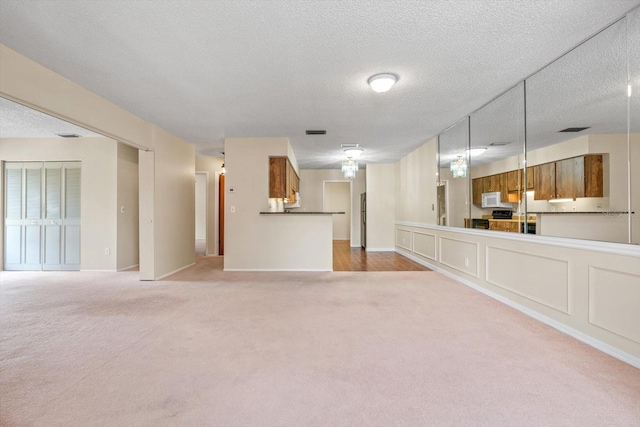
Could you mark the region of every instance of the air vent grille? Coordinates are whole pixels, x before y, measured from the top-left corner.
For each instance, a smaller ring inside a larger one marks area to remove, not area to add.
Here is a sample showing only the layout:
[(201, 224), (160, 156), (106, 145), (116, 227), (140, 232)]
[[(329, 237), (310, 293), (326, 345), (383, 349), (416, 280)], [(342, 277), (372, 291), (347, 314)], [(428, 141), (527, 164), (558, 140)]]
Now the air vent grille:
[(80, 135), (71, 133), (60, 133), (55, 135), (64, 138), (77, 138), (81, 137)]
[(325, 130), (306, 130), (306, 134), (309, 135), (326, 135), (327, 131)]
[(571, 133), (580, 132), (584, 130), (591, 128), (589, 127), (571, 127), (558, 131), (560, 132), (564, 132)]

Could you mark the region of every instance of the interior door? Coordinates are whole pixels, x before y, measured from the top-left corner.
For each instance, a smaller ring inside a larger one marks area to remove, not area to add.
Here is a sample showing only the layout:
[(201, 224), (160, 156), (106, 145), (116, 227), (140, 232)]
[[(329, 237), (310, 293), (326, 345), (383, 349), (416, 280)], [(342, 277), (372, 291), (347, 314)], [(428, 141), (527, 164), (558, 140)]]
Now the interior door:
[(43, 177), (42, 170), (43, 165), (42, 162), (30, 162), (24, 164), (24, 186), (23, 184), (24, 197), (23, 236), (23, 258), (22, 269), (31, 271), (42, 269), (42, 227), (43, 223), (42, 212), (42, 181)]
[(63, 174), (62, 187), (63, 201), (62, 205), (61, 237), (63, 240), (62, 247), (63, 249), (61, 270), (79, 270), (81, 259), (81, 168), (80, 162), (67, 163), (65, 162), (62, 169)]

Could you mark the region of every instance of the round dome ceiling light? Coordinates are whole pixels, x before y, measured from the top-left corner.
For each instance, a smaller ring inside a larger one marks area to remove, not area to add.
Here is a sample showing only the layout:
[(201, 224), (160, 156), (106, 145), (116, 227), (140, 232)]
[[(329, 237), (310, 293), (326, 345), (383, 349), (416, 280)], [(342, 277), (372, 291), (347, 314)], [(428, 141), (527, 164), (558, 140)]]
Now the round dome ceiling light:
[(349, 158), (353, 158), (357, 159), (364, 150), (362, 148), (354, 147), (352, 148), (348, 148), (344, 150), (345, 155)]
[(372, 89), (376, 92), (381, 93), (389, 91), (394, 85), (398, 81), (398, 76), (394, 74), (388, 73), (383, 73), (372, 76), (368, 79), (368, 83)]
[(465, 150), (470, 156), (478, 156), (484, 153), (487, 149), (488, 148), (482, 147), (475, 147), (477, 148), (473, 148)]

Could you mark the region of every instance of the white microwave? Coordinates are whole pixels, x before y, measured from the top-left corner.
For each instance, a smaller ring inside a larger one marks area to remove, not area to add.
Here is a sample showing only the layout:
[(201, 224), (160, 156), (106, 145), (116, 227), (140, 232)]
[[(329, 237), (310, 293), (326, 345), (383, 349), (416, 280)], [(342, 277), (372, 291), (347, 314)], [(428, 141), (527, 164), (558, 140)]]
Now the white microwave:
[(489, 193), (482, 193), (482, 208), (512, 208), (514, 204), (510, 203), (505, 203), (501, 202), (501, 192), (491, 192)]

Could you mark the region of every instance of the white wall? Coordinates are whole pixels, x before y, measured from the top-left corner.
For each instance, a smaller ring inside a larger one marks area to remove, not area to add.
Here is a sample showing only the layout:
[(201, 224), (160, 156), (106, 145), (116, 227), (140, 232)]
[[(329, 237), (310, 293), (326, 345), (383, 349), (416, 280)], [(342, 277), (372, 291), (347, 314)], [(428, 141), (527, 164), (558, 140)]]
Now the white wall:
[[(0, 161), (81, 161), (81, 270), (117, 270), (117, 186), (118, 182), (117, 169), (118, 156), (117, 151), (117, 142), (108, 138), (98, 137), (90, 138), (86, 137), (75, 139), (51, 138), (23, 139), (0, 139)], [(105, 256), (105, 248), (110, 248), (110, 254)], [(1, 229), (4, 233), (4, 218)]]
[(395, 214), (396, 220), (412, 222), (437, 224), (437, 194), (436, 190), (437, 172), (436, 158), (437, 148), (437, 138), (433, 138), (396, 163), (396, 209)]
[(117, 204), (116, 208), (117, 224), (117, 269), (122, 270), (139, 264), (139, 208), (138, 163), (138, 150), (125, 144), (117, 143)]
[(192, 146), (154, 125), (145, 121), (73, 82), (36, 63), (4, 45), (0, 44), (0, 96), (86, 128), (121, 142), (151, 151), (140, 164), (139, 173), (140, 181), (153, 195), (153, 202), (140, 207), (140, 215), (154, 222), (143, 222), (149, 226), (140, 230), (140, 246), (156, 262), (149, 271), (142, 261), (145, 257), (141, 254), (140, 273), (149, 279), (155, 279), (191, 264), (196, 257), (193, 250), (194, 232), (194, 207), (193, 180), (195, 153)]
[[(339, 181), (344, 180), (343, 173), (337, 169), (302, 169), (300, 172), (300, 181), (301, 207), (297, 210), (308, 211), (323, 211), (323, 183), (326, 181)], [(351, 246), (356, 247), (360, 247), (360, 195), (366, 191), (366, 169), (360, 169), (357, 174), (356, 178), (350, 181), (352, 188), (350, 228), (351, 232)]]
[[(290, 146), (287, 138), (226, 138), (225, 143), (226, 188), (225, 211), (225, 243), (224, 270), (332, 270), (332, 241), (331, 237), (332, 219), (330, 215), (260, 215), (260, 211), (268, 211), (269, 181), (269, 156), (291, 156)], [(232, 187), (236, 192), (228, 193)], [(290, 157), (295, 168), (296, 162)], [(233, 206), (235, 213), (230, 212)]]
[(206, 230), (207, 220), (207, 175), (203, 173), (196, 173), (195, 178), (195, 200), (196, 204), (195, 209), (195, 239), (206, 239), (207, 229)]
[(219, 215), (218, 211), (219, 207), (219, 176), (224, 162), (224, 158), (203, 156), (201, 157), (196, 157), (196, 172), (208, 172), (208, 193), (207, 216), (207, 255), (219, 255), (219, 234), (218, 230), (219, 222)]
[(396, 198), (395, 194), (396, 164), (368, 164), (366, 177), (367, 199), (367, 251), (393, 250), (395, 244), (394, 229), (393, 225), (395, 220), (395, 204)]
[(345, 215), (333, 215), (333, 231), (332, 236), (334, 240), (350, 240), (351, 199), (351, 186), (350, 182), (324, 182), (324, 211), (345, 212)]

